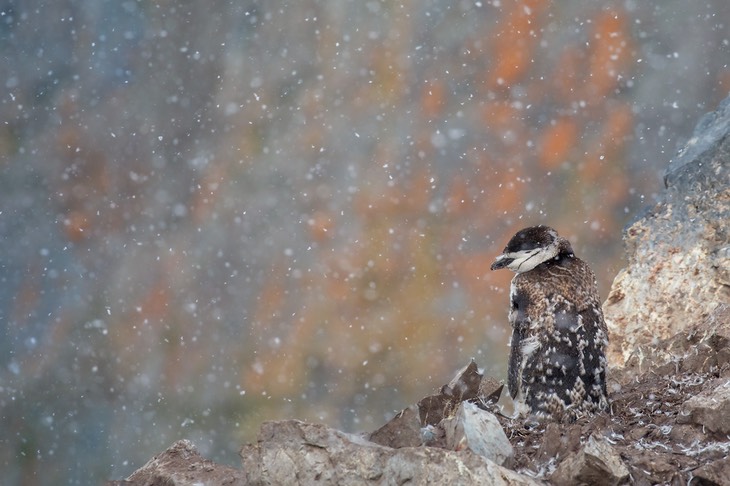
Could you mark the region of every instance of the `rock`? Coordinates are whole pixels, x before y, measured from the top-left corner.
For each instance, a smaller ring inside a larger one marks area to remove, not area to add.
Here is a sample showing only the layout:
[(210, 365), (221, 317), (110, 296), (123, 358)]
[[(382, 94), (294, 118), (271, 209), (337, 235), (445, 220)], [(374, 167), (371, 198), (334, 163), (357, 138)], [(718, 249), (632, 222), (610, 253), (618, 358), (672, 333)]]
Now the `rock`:
[(454, 400), (449, 395), (441, 394), (428, 396), (419, 401), (417, 405), (419, 411), (421, 423), (425, 426), (428, 425), (434, 426), (439, 424), (444, 418), (449, 416), (453, 412), (455, 404)]
[(714, 113), (706, 115), (698, 124), (693, 136), (678, 155), (671, 161), (665, 176), (666, 189), (655, 207), (626, 230), (624, 237), (629, 263), (615, 278), (603, 311), (612, 337), (607, 357), (611, 365), (622, 366), (636, 346), (668, 338), (707, 318), (718, 306), (730, 304), (730, 240), (728, 223), (730, 216), (730, 101), (728, 97)]
[(678, 418), (678, 423), (692, 423), (703, 427), (712, 432), (719, 433), (724, 437), (730, 434), (730, 382), (724, 381), (713, 389), (703, 391), (686, 401), (682, 408), (682, 412)]
[(451, 381), (450, 383), (441, 387), (440, 392), (436, 395), (428, 396), (419, 401), (418, 406), (421, 422), (423, 426), (430, 425), (437, 425), (446, 417), (452, 415), (459, 403), (465, 400), (472, 399), (477, 396), (482, 376), (479, 372), (476, 364), (473, 359), (469, 364), (460, 370)]
[(492, 461), (499, 465), (509, 466), (513, 456), (513, 449), (496, 417), (491, 413), (479, 408), (475, 404), (468, 402), (462, 402), (454, 416), (446, 419), (441, 423), (445, 432), (446, 442), (446, 447), (453, 450), (463, 450), (467, 449)]
[(614, 368), (608, 378), (615, 381), (620, 375), (628, 379), (627, 373), (635, 377), (648, 371), (661, 376), (668, 376), (683, 373), (705, 373), (722, 368), (730, 363), (730, 329), (726, 323), (730, 323), (730, 306), (721, 304), (703, 321), (694, 323), (689, 330), (683, 331), (668, 339), (658, 339), (653, 342), (638, 345), (631, 353), (622, 368)]
[(477, 396), (478, 403), (483, 406), (487, 406), (491, 404), (495, 404), (498, 402), (504, 387), (504, 382), (496, 379), (490, 376), (483, 376), (479, 385)]
[(697, 469), (693, 472), (693, 477), (698, 481), (692, 480), (691, 485), (698, 485), (702, 484), (709, 485), (718, 485), (718, 486), (730, 484), (730, 457), (725, 457), (702, 466)]
[(479, 372), (476, 362), (472, 359), (469, 364), (459, 371), (449, 384), (442, 387), (441, 393), (452, 397), (455, 402), (459, 403), (466, 400), (470, 400), (476, 398), (478, 393), (483, 374)]
[(248, 484), (242, 471), (229, 467), (217, 464), (201, 457), (197, 450), (189, 440), (179, 440), (166, 450), (149, 461), (125, 480), (109, 483), (116, 484), (148, 486), (159, 485), (169, 486), (199, 484), (214, 485), (228, 485), (232, 486)]
[(496, 403), (499, 399), (503, 388), (503, 383), (491, 377), (484, 377), (478, 368), (473, 358), (470, 363), (458, 372), (449, 384), (442, 386), (438, 394), (425, 397), (418, 402), (419, 414), (422, 426), (437, 425), (444, 419), (452, 415), (461, 402), (470, 400), (480, 404), (484, 408)]
[(408, 447), (414, 447), (422, 445), (423, 441), (421, 429), (421, 422), (414, 406), (405, 409), (383, 426), (370, 435), (369, 440), (377, 444), (393, 448)]
[(543, 433), (543, 440), (540, 445), (537, 455), (537, 458), (546, 463), (559, 454), (563, 445), (561, 438), (561, 428), (559, 424), (555, 422), (551, 422), (546, 425), (545, 431)]
[(289, 484), (335, 484), (339, 485), (366, 484), (447, 484), (478, 485), (534, 485), (539, 484), (530, 478), (522, 476), (469, 451), (450, 451), (443, 449), (427, 447), (408, 447), (396, 449), (381, 446), (354, 435), (341, 432), (323, 425), (292, 421), (263, 423), (257, 444), (244, 446), (241, 451), (242, 463), (248, 483), (260, 485)]
[[(545, 464), (558, 458), (563, 458), (571, 452), (577, 450), (582, 444), (582, 432), (580, 427), (573, 424), (569, 425), (550, 422), (545, 425), (545, 429), (542, 433), (542, 438), (535, 457)], [(539, 429), (534, 432), (541, 434)]]
[(629, 471), (622, 461), (620, 456), (608, 442), (601, 438), (596, 439), (592, 434), (579, 452), (572, 454), (565, 458), (551, 477), (553, 484), (562, 485), (589, 484), (599, 486), (617, 485), (628, 480), (629, 476)]

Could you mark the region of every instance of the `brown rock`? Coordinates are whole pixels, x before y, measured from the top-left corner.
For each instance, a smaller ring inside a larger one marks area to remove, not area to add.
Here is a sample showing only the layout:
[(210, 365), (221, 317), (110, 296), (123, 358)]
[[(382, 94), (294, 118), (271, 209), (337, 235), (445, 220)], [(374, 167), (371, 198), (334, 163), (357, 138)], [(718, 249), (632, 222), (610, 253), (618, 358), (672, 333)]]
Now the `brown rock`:
[(565, 445), (563, 440), (562, 440), (561, 427), (558, 423), (550, 422), (546, 426), (540, 446), (537, 455), (541, 462), (547, 462), (553, 458), (555, 458)]
[(394, 448), (407, 447), (414, 447), (422, 445), (423, 441), (421, 431), (421, 425), (418, 414), (413, 406), (403, 410), (387, 423), (370, 435), (369, 440), (375, 443), (385, 446)]
[(469, 364), (460, 370), (450, 382), (442, 387), (437, 395), (427, 396), (418, 402), (419, 415), (422, 426), (437, 425), (444, 419), (453, 415), (461, 402), (469, 400), (477, 402), (484, 407), (498, 402), (504, 384), (491, 377), (485, 377), (480, 373), (474, 359)]
[(454, 406), (454, 401), (450, 396), (443, 394), (427, 396), (418, 402), (419, 417), (422, 425), (430, 425), (434, 426), (439, 424), (444, 418), (449, 416), (453, 412)]
[(703, 391), (686, 401), (682, 408), (682, 412), (678, 418), (678, 422), (683, 423), (693, 423), (701, 426), (712, 432), (718, 433), (724, 435), (730, 434), (730, 382), (724, 382), (712, 389)]
[(482, 377), (477, 395), (478, 403), (483, 404), (481, 405), (496, 404), (499, 400), (504, 387), (504, 382), (489, 376)]
[(169, 486), (199, 484), (216, 485), (247, 485), (243, 471), (217, 464), (201, 457), (196, 448), (187, 440), (179, 440), (166, 450), (153, 458), (120, 484), (146, 486)]
[(726, 457), (702, 466), (696, 469), (693, 474), (696, 479), (691, 482), (692, 485), (716, 485), (720, 486), (730, 484), (730, 457)]
[(558, 485), (565, 485), (588, 484), (599, 486), (617, 485), (628, 480), (629, 472), (619, 455), (609, 443), (602, 438), (596, 439), (592, 434), (586, 443), (579, 451), (568, 456), (558, 467), (551, 477), (551, 481)]
[(472, 399), (477, 397), (482, 377), (473, 358), (470, 363), (458, 372), (448, 385), (442, 387), (442, 394), (450, 396), (458, 403), (463, 401)]

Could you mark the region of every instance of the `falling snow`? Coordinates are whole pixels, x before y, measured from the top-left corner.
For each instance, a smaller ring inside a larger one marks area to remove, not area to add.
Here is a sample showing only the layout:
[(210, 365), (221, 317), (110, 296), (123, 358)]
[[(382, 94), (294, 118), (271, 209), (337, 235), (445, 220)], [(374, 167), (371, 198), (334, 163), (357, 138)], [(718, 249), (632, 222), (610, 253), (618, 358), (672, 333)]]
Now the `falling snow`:
[[(0, 158), (3, 172), (0, 210), (0, 408), (5, 438), (0, 460), (11, 483), (30, 477), (38, 484), (85, 484), (123, 477), (178, 438), (190, 438), (208, 458), (236, 464), (238, 447), (262, 420), (280, 418), (320, 420), (351, 432), (371, 428), (445, 378), (471, 356), (482, 356), (491, 375), (504, 375), (508, 348), (504, 284), (484, 267), (507, 235), (527, 223), (549, 222), (576, 243), (575, 250), (597, 270), (603, 297), (619, 265), (620, 230), (633, 213), (651, 204), (662, 183), (657, 174), (700, 116), (725, 96), (728, 9), (719, 5), (656, 6), (635, 2), (588, 2), (567, 8), (524, 6), (501, 1), (397, 3), (336, 1), (160, 4), (133, 2), (75, 3), (33, 0), (0, 5), (0, 38), (5, 47), (0, 74)], [(691, 28), (691, 40), (675, 35)]]

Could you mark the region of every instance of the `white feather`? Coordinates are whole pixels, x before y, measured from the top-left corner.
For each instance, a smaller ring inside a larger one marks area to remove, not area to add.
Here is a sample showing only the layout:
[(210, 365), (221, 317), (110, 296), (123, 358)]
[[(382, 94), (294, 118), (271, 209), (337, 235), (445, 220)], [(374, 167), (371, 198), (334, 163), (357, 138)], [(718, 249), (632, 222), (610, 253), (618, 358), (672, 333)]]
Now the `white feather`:
[(537, 350), (541, 345), (540, 341), (538, 336), (532, 336), (522, 340), (520, 343), (520, 350), (522, 357), (523, 362)]
[(513, 260), (506, 267), (517, 273), (522, 273), (530, 271), (542, 263), (556, 257), (558, 252), (557, 246), (551, 245), (546, 248), (536, 248), (532, 250), (526, 250), (515, 252), (506, 253), (498, 257), (497, 261), (508, 258)]

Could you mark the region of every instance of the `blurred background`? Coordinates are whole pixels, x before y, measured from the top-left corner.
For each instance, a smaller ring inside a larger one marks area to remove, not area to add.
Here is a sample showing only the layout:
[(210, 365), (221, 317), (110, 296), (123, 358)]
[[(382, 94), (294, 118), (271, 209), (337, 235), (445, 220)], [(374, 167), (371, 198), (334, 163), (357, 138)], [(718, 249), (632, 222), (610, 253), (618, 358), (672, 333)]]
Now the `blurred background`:
[(294, 418), (322, 422), (347, 431), (372, 431), (402, 409), (441, 386), (473, 356), (489, 375), (505, 378), (509, 331), (506, 319), (510, 272), (489, 272), (489, 265), (517, 229), (539, 223), (553, 225), (596, 270), (603, 299), (622, 263), (621, 228), (648, 206), (662, 186), (662, 171), (702, 114), (715, 108), (730, 90), (730, 4), (726, 0), (641, 2), (636, 1), (310, 0), (292, 1), (0, 0), (0, 463), (4, 484), (88, 484), (124, 477), (177, 439), (190, 438), (206, 457), (237, 466), (239, 445), (253, 440), (262, 420)]

